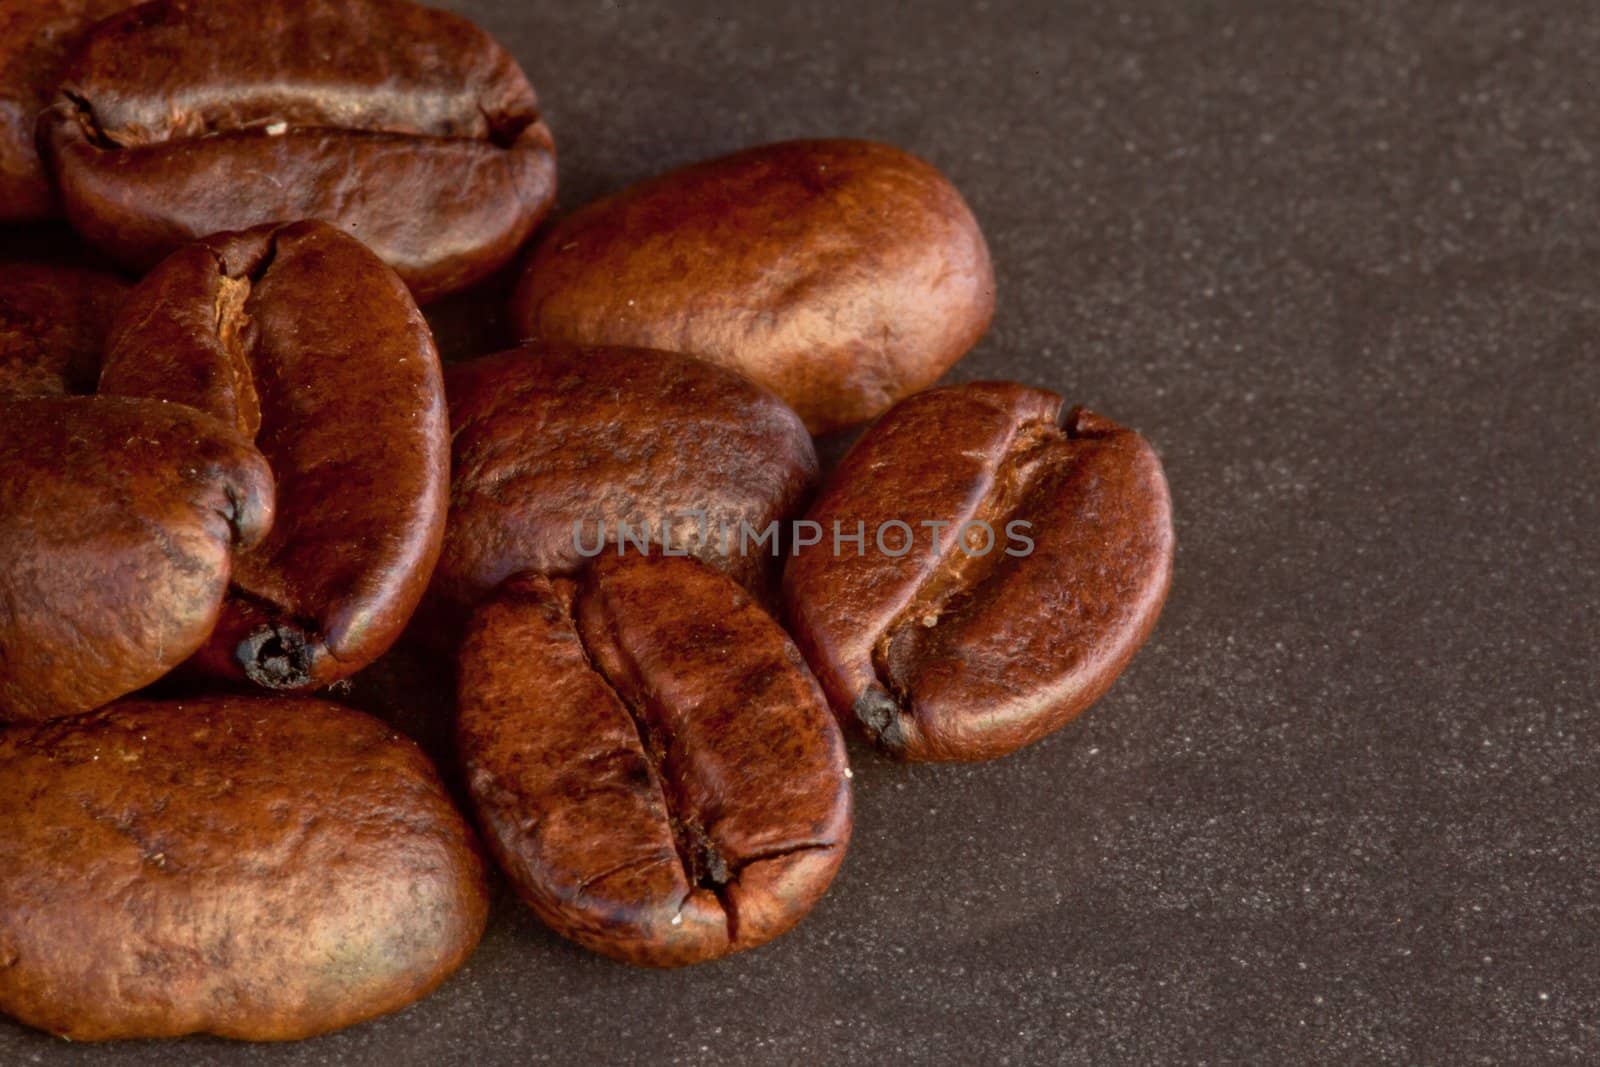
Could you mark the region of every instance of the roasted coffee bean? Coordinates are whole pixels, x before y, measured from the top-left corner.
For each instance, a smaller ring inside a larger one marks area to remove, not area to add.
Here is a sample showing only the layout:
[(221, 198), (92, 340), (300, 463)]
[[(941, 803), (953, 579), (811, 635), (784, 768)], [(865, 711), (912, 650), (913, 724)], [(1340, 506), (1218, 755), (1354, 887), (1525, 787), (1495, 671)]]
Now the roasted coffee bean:
[(53, 217), (60, 213), (50, 180), (35, 148), (35, 131), (38, 115), (50, 102), (62, 78), (70, 51), (96, 20), (128, 6), (135, 0), (6, 0), (0, 7), (0, 224), (34, 221)]
[(571, 575), (592, 555), (622, 544), (625, 522), (633, 543), (662, 542), (712, 564), (757, 591), (780, 562), (776, 538), (756, 543), (770, 525), (792, 517), (803, 507), (818, 468), (814, 447), (798, 417), (777, 399), (738, 374), (699, 360), (675, 354), (553, 346), (520, 349), (450, 367), (446, 374), (454, 437), (450, 521), (432, 592), (444, 615), (459, 621), (472, 604), (518, 571)]
[(149, 400), (46, 396), (0, 402), (0, 722), (42, 720), (91, 710), (157, 680), (197, 650), (213, 631), (228, 587), (232, 549), (258, 543), (272, 523), (273, 486), (266, 460), (233, 430), (196, 410)]
[(464, 962), (479, 940), (489, 913), (484, 864), (469, 829), (422, 752), (376, 719), (335, 705), (296, 697), (213, 697), (181, 702), (128, 701), (76, 719), (0, 733), (0, 995), (0, 1010), (27, 1024), (77, 1041), (206, 1034), (253, 1040), (294, 1039), (333, 1030), (398, 1009), (426, 995)]
[(843, 742), (818, 687), (785, 633), (735, 583), (694, 560), (633, 555), (603, 559), (574, 581), (522, 575), (508, 582), (476, 615), (460, 656), (460, 744), (470, 791), (491, 848), (525, 901), (555, 930), (591, 949), (632, 963), (667, 967), (703, 961), (762, 944), (791, 928), (823, 894), (841, 862), (850, 833), (851, 793)]
[(0, 263), (0, 400), (26, 396), (86, 395), (95, 392), (106, 335), (127, 286), (115, 276), (85, 270), (27, 263)]
[(1003, 755), (1054, 731), (1103, 694), (1152, 630), (1168, 589), (1174, 544), (1167, 487), (1159, 459), (1140, 435), (1079, 407), (1065, 412), (1056, 394), (1004, 382), (934, 390), (902, 402), (876, 423), (849, 453), (808, 516), (821, 539), (790, 560), (784, 576), (784, 601), (791, 628), (838, 712), (894, 756), (910, 760), (977, 760)]
[(440, 365), (430, 331), (398, 276), (358, 242), (326, 224), (311, 222), (217, 236), (174, 253), (129, 294), (108, 341), (101, 393), (161, 398), (197, 407), (233, 425), (259, 445), (277, 480), (277, 520), (268, 539), (236, 561), (233, 589), (216, 632), (196, 658), (199, 670), (279, 689), (317, 688), (352, 674), (381, 655), (398, 637), (421, 598), (438, 553), (447, 506), (448, 428)]
[(483, 31), (459, 16), (395, 0), (310, 0), (283, 5), (243, 0), (155, 0), (99, 24), (70, 63), (58, 99), (40, 120), (40, 143), (57, 176), (68, 218), (84, 236), (129, 266), (143, 270), (193, 238), (283, 220), (322, 219), (355, 234), (398, 270), (421, 300), (464, 287), (506, 263), (549, 207), (555, 191), (555, 148), (530, 85), (512, 57)]
[(989, 325), (994, 306), (994, 279), (985, 240), (961, 195), (933, 167), (892, 147), (865, 142), (811, 140), (760, 147), (669, 173), (587, 207), (554, 227), (528, 265), (513, 301), (513, 316), (526, 335), (547, 341), (638, 346), (692, 353), (744, 371), (792, 405), (815, 433), (870, 419), (902, 397), (930, 384), (973, 346)]

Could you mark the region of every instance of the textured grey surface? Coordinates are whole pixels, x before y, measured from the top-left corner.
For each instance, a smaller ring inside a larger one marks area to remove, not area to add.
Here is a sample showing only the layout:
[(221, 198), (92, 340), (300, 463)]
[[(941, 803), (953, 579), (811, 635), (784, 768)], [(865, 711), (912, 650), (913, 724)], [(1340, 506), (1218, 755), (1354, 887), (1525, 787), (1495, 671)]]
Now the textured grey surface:
[[(1597, 479), (1600, 456), (1600, 204), (1595, 195), (1600, 9), (1589, 3), (1196, 0), (876, 3), (482, 3), (459, 4), (513, 46), (540, 88), (562, 151), (566, 207), (672, 165), (771, 138), (860, 134), (905, 145), (943, 166), (974, 203), (997, 256), (1002, 302), (995, 329), (955, 376), (1020, 378), (1053, 387), (1146, 432), (1165, 454), (1181, 542), (1173, 595), (1156, 636), (1112, 692), (1076, 724), (1017, 756), (985, 766), (897, 768), (857, 750), (857, 840), (834, 890), (796, 933), (754, 954), (679, 973), (637, 972), (566, 946), (505, 900), (478, 956), (433, 998), (398, 1016), (295, 1047), (241, 1047), (213, 1041), (75, 1049), (0, 1022), (0, 1062), (496, 1064), (641, 1061), (786, 1063), (1577, 1062), (1600, 1059), (1600, 888), (1590, 870), (1600, 838)], [(499, 321), (462, 300), (436, 312), (455, 354), (491, 343)]]

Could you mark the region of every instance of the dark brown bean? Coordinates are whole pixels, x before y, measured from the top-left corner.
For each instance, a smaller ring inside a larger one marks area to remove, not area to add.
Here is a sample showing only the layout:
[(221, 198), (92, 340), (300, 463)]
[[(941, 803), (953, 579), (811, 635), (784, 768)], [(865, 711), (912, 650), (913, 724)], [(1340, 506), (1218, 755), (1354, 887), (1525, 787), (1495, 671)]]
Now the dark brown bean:
[(105, 338), (128, 286), (115, 276), (74, 268), (26, 263), (0, 263), (0, 400), (28, 396), (85, 395), (95, 392)]
[(722, 569), (753, 590), (760, 590), (778, 562), (776, 540), (756, 546), (754, 534), (741, 543), (741, 523), (757, 533), (796, 514), (810, 490), (818, 468), (813, 445), (797, 417), (776, 398), (735, 373), (695, 359), (668, 353), (553, 347), (519, 349), (448, 368), (447, 381), (454, 437), (451, 516), (433, 591), (443, 613), (454, 619), (511, 575), (527, 570), (558, 576), (576, 572), (601, 542), (617, 546), (622, 522), (637, 534), (647, 525), (657, 545), (666, 527), (668, 543)]
[(71, 50), (95, 21), (127, 6), (135, 0), (8, 0), (0, 6), (0, 224), (35, 221), (53, 217), (60, 212), (51, 182), (35, 148), (35, 131), (38, 114), (49, 104), (61, 80)]
[(108, 340), (101, 393), (161, 398), (193, 406), (221, 418), (257, 442), (277, 478), (277, 522), (264, 544), (237, 559), (233, 589), (216, 632), (197, 657), (198, 669), (279, 689), (310, 689), (344, 678), (377, 658), (397, 639), (420, 600), (437, 557), (447, 508), (448, 430), (441, 370), (430, 330), (399, 278), (360, 243), (327, 225), (312, 222), (217, 236), (177, 252), (133, 289)]
[(88, 711), (155, 681), (196, 651), (213, 631), (228, 587), (233, 549), (257, 543), (272, 524), (273, 484), (266, 460), (232, 429), (190, 408), (148, 400), (46, 396), (0, 402), (0, 722), (41, 720)]
[(397, 269), (421, 300), (467, 286), (508, 261), (547, 209), (556, 191), (554, 146), (527, 80), (510, 55), (481, 30), (459, 16), (396, 0), (311, 0), (268, 5), (250, 0), (155, 0), (97, 25), (69, 65), (60, 94), (40, 122), (40, 142), (57, 177), (68, 218), (85, 237), (122, 262), (142, 271), (194, 238), (284, 220), (322, 218), (360, 238)]
[(732, 582), (692, 559), (630, 556), (604, 558), (575, 582), (527, 575), (512, 580), (477, 613), (460, 657), (460, 744), (471, 793), (491, 847), (525, 901), (555, 930), (596, 951), (637, 964), (677, 967), (760, 945), (792, 927), (821, 897), (842, 860), (850, 830), (851, 794), (843, 742), (814, 680), (782, 629)]
[(513, 302), (513, 317), (526, 336), (548, 341), (635, 346), (691, 353), (737, 368), (767, 386), (797, 410), (814, 433), (866, 420), (936, 379), (979, 340), (994, 313), (994, 278), (987, 249), (977, 223), (959, 193), (932, 166), (889, 146), (857, 141), (800, 141), (759, 147), (669, 173), (591, 205), (555, 226), (529, 262)]
[[(793, 632), (843, 721), (853, 722), (890, 754), (909, 760), (973, 760), (1001, 756), (1060, 727), (1105, 692), (1155, 625), (1168, 587), (1174, 543), (1166, 481), (1155, 453), (1140, 435), (1081, 408), (1063, 412), (1060, 396), (1004, 382), (932, 390), (899, 404), (873, 426), (847, 456), (808, 516), (822, 530), (821, 540), (789, 561), (784, 578), (784, 603)], [(836, 541), (835, 532), (865, 533), (863, 544)]]
[(0, 733), (0, 990), (0, 1010), (27, 1024), (79, 1041), (205, 1033), (254, 1040), (285, 1040), (331, 1031), (399, 1008), (425, 995), (464, 962), (483, 932), (489, 910), (484, 868), (469, 827), (452, 806), (432, 766), (417, 747), (367, 715), (318, 701), (290, 698), (215, 697), (185, 702), (126, 702), (78, 719)]

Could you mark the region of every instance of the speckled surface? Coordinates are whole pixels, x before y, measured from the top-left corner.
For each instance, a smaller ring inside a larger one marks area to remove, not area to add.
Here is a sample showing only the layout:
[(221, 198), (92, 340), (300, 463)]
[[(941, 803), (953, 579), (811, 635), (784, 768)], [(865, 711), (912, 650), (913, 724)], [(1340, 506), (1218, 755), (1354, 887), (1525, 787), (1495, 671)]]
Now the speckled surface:
[[(1077, 723), (1024, 753), (987, 766), (896, 768), (858, 749), (856, 843), (830, 896), (794, 934), (758, 952), (678, 974), (637, 972), (562, 943), (505, 900), (478, 956), (433, 998), (398, 1016), (300, 1046), (244, 1047), (212, 1041), (79, 1049), (0, 1023), (0, 1062), (157, 1064), (878, 1063), (1591, 1062), (1600, 1057), (1600, 879), (1599, 673), (1600, 202), (1594, 195), (1600, 109), (1592, 91), (1600, 8), (1588, 3), (1129, 0), (1121, 4), (1036, 2), (806, 3), (552, 3), (461, 3), (513, 46), (540, 87), (562, 150), (565, 206), (690, 159), (788, 135), (867, 135), (907, 145), (945, 168), (969, 196), (993, 243), (1001, 289), (997, 326), (956, 377), (1012, 376), (1052, 387), (1145, 432), (1165, 454), (1181, 543), (1173, 595), (1156, 636), (1109, 696)], [(435, 310), (455, 354), (490, 343), (499, 322), (468, 300)], [(414, 719), (424, 737), (439, 731), (425, 700)]]

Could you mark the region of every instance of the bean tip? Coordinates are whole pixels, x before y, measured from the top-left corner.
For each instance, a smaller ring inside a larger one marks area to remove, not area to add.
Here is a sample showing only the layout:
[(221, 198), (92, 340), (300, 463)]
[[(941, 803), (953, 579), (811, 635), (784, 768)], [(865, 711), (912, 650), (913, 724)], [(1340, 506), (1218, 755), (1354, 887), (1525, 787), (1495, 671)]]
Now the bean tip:
[(852, 710), (857, 721), (870, 740), (888, 753), (897, 756), (904, 751), (908, 739), (900, 706), (892, 695), (880, 687), (874, 686), (864, 691), (856, 700)]
[(300, 629), (277, 623), (270, 623), (252, 632), (238, 645), (237, 658), (249, 681), (270, 689), (289, 690), (305, 688), (311, 683), (314, 652), (304, 633)]

